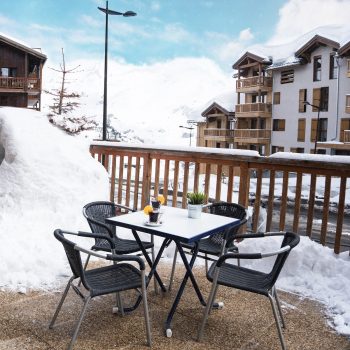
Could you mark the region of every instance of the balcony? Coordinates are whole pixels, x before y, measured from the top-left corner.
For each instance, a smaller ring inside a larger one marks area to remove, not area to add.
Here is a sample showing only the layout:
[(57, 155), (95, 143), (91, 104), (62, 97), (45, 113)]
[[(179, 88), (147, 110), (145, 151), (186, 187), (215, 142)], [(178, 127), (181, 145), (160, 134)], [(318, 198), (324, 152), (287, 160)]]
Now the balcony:
[(270, 77), (259, 76), (256, 76), (252, 77), (241, 79), (236, 80), (236, 92), (240, 92), (247, 93), (256, 92), (260, 90), (265, 92), (272, 91), (272, 78)]
[(262, 103), (258, 102), (260, 103), (252, 103), (240, 104), (236, 105), (235, 112), (235, 117), (238, 118), (252, 118), (256, 117), (271, 118), (272, 116), (272, 107), (270, 103)]
[[(187, 192), (201, 190), (213, 201), (221, 201), (236, 202), (246, 207), (249, 205), (253, 207), (251, 230), (256, 233), (260, 212), (266, 217), (265, 231), (280, 230), (291, 230), (310, 237), (325, 245), (331, 242), (334, 252), (338, 254), (346, 243), (347, 235), (343, 232), (347, 224), (350, 209), (346, 203), (346, 189), (350, 176), (350, 163), (346, 163), (335, 156), (332, 160), (323, 161), (321, 155), (310, 155), (305, 159), (296, 154), (292, 155), (285, 153), (278, 157), (279, 153), (269, 157), (259, 156), (255, 151), (208, 148), (176, 149), (169, 147), (158, 147), (111, 142), (94, 141), (89, 148), (92, 156), (101, 162), (104, 158), (104, 165), (110, 177), (110, 200), (138, 209), (143, 208), (149, 201), (150, 196), (161, 193), (165, 196), (165, 205), (187, 207)], [(224, 167), (227, 169), (223, 180)], [(264, 208), (259, 204), (264, 203)]]
[(238, 129), (234, 130), (234, 142), (236, 142), (240, 144), (266, 144), (270, 143), (271, 137), (271, 130), (259, 129)]
[(40, 83), (40, 79), (36, 78), (13, 77), (12, 77), (0, 77), (0, 92), (39, 92), (40, 90), (41, 85)]
[(210, 140), (220, 142), (234, 142), (234, 130), (227, 129), (207, 128), (208, 129), (204, 129), (204, 139), (206, 140)]

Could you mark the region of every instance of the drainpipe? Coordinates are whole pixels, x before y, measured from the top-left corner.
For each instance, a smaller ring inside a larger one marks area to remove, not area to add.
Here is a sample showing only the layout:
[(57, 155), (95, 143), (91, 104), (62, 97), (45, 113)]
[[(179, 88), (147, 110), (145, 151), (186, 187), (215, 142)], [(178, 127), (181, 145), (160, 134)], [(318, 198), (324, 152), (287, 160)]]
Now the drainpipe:
[(340, 57), (337, 51), (335, 54), (335, 57), (337, 65), (337, 80), (336, 99), (336, 126), (335, 137), (330, 140), (333, 141), (337, 139), (338, 133), (339, 111), (339, 90), (340, 72)]

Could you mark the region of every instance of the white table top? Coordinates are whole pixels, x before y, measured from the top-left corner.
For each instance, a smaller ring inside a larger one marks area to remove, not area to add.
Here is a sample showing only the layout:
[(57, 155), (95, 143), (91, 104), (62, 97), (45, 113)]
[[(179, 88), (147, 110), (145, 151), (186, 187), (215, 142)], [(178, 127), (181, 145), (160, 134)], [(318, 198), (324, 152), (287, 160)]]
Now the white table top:
[(179, 208), (169, 207), (162, 207), (163, 214), (161, 218), (162, 224), (156, 227), (146, 225), (148, 217), (141, 211), (131, 213), (106, 219), (107, 222), (113, 225), (119, 226), (164, 237), (170, 238), (176, 240), (187, 243), (193, 242), (216, 233), (221, 232), (225, 229), (237, 226), (241, 220), (228, 217), (205, 213), (201, 213), (201, 218), (198, 219), (188, 218), (188, 210)]

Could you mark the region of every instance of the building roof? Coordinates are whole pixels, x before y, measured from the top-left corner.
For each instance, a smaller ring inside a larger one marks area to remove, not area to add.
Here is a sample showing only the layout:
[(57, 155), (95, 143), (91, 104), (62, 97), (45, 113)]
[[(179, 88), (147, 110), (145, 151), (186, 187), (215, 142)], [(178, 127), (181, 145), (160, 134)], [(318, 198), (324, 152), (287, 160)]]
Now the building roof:
[(340, 56), (350, 56), (350, 41), (349, 41), (341, 47), (338, 52)]
[(47, 56), (36, 50), (37, 49), (30, 48), (14, 40), (9, 38), (2, 35), (0, 35), (0, 42), (2, 42), (16, 48), (20, 50), (28, 53), (36, 57), (45, 62), (47, 60)]
[(319, 35), (316, 35), (294, 53), (297, 58), (306, 58), (309, 60), (308, 58), (312, 52), (320, 46), (329, 46), (336, 49), (339, 49), (340, 45), (338, 42), (329, 39)]
[(265, 57), (261, 57), (252, 53), (247, 51), (247, 52), (240, 57), (232, 66), (233, 69), (238, 69), (241, 64), (246, 60), (250, 58), (251, 59), (259, 63), (269, 63), (269, 59)]
[(228, 116), (231, 115), (233, 116), (234, 114), (234, 112), (230, 112), (226, 109), (220, 105), (216, 102), (214, 102), (200, 114), (204, 117), (212, 113), (209, 113), (213, 110), (218, 110), (222, 112), (224, 114)]
[(266, 70), (280, 69), (288, 67), (290, 67), (302, 64), (302, 59), (300, 58), (296, 58), (294, 55), (286, 59), (284, 59), (278, 60), (268, 67)]

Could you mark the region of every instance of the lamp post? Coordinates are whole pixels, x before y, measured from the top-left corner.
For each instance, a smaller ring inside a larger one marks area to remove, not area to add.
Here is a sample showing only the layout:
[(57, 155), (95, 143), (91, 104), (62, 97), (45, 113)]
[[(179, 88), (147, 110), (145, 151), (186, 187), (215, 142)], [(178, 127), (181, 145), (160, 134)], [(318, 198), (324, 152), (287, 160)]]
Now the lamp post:
[(190, 142), (189, 146), (191, 146), (192, 131), (194, 128), (193, 126), (188, 126), (190, 127), (182, 126), (182, 125), (178, 127), (183, 128), (190, 130)]
[(316, 132), (314, 148), (314, 154), (316, 154), (317, 150), (317, 144), (319, 133), (319, 128), (320, 110), (321, 109), (320, 105), (318, 106), (311, 104), (307, 101), (302, 102), (306, 105), (310, 105), (312, 107), (316, 108), (318, 110), (317, 119), (316, 128)]
[(107, 136), (107, 80), (108, 52), (108, 15), (121, 15), (124, 17), (129, 17), (136, 16), (136, 13), (132, 11), (128, 11), (123, 13), (111, 10), (108, 7), (108, 1), (106, 1), (106, 8), (104, 8), (98, 7), (98, 9), (104, 13), (105, 13), (105, 50), (104, 73), (104, 90), (103, 111), (103, 115), (102, 138), (103, 142), (107, 139), (106, 134)]

